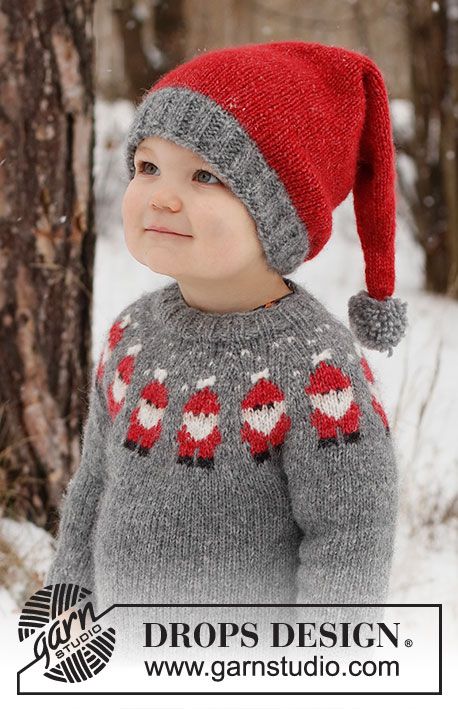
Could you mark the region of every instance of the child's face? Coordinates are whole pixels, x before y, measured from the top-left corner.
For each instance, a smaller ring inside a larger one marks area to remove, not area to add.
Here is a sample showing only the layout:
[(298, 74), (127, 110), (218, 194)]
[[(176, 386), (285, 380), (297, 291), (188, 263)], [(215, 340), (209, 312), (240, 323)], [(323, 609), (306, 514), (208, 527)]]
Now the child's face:
[[(122, 212), (126, 244), (133, 257), (155, 272), (179, 279), (231, 279), (247, 269), (267, 265), (262, 247), (257, 235), (255, 222), (244, 205), (221, 180), (220, 176), (195, 153), (168, 140), (155, 136), (146, 138), (139, 144), (135, 156), (135, 176), (130, 182), (123, 197)], [(152, 225), (168, 229), (187, 236), (174, 236), (146, 230)]]

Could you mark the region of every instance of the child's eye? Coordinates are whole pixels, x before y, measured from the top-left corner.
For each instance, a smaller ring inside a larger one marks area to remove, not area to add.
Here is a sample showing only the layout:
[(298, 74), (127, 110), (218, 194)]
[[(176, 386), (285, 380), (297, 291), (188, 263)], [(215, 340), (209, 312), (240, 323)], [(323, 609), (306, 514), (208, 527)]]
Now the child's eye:
[[(138, 172), (150, 175), (154, 174), (147, 169), (148, 166), (152, 166), (152, 168), (157, 169), (157, 167), (154, 163), (148, 162), (139, 161), (136, 165)], [(202, 169), (198, 169), (195, 174), (199, 174), (202, 173), (217, 181), (212, 183), (207, 179), (201, 184), (223, 184), (218, 178), (208, 171)]]
[[(222, 184), (220, 180), (215, 176), (211, 173), (205, 170), (201, 169), (196, 171), (196, 174), (201, 173), (202, 173), (209, 176), (215, 180), (218, 182), (216, 183)], [(205, 181), (204, 184), (212, 184), (207, 181)]]

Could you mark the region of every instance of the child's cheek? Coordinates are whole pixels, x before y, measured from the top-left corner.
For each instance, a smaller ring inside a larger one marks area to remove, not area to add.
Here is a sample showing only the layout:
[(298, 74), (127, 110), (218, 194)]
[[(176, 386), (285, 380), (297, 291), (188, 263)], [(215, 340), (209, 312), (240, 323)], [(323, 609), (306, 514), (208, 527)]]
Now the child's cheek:
[(135, 177), (129, 184), (125, 191), (122, 201), (122, 216), (125, 227), (131, 228), (133, 224), (137, 221), (141, 224), (142, 215), (140, 213), (140, 207), (141, 201), (138, 187), (135, 182)]

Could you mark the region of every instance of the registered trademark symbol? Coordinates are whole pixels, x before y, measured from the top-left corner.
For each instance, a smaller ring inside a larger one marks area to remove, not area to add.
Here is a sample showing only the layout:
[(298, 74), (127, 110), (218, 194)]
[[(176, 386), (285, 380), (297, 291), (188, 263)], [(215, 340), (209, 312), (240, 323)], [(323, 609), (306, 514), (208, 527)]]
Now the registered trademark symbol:
[(412, 647), (413, 643), (414, 642), (410, 639), (406, 639), (405, 642), (405, 646), (408, 647)]

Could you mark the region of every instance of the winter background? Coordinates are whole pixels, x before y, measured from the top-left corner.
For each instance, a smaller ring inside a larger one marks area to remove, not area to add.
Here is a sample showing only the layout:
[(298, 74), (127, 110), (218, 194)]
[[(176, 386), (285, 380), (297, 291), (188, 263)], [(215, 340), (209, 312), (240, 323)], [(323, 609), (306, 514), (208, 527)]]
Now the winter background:
[[(424, 254), (414, 239), (408, 210), (402, 196), (398, 194), (398, 224), (396, 240), (397, 268), (395, 295), (408, 302), (409, 330), (390, 358), (385, 354), (364, 350), (375, 374), (392, 432), (400, 471), (401, 501), (397, 541), (391, 582), (390, 603), (442, 603), (444, 607), (444, 646), (456, 653), (458, 629), (458, 379), (456, 371), (458, 360), (458, 303), (442, 296), (423, 293)], [(96, 145), (94, 174), (96, 197), (97, 240), (93, 309), (93, 362), (97, 362), (102, 346), (102, 339), (109, 325), (122, 308), (148, 290), (153, 290), (172, 282), (171, 278), (155, 274), (134, 260), (125, 246), (121, 215), (121, 199), (127, 183), (122, 162), (122, 144), (134, 110), (131, 102), (119, 101), (109, 104), (99, 99), (96, 104)], [(347, 300), (365, 286), (362, 250), (357, 234), (351, 194), (335, 211), (332, 237), (319, 255), (289, 275), (307, 288), (348, 326)], [(1, 519), (0, 538), (9, 555), (0, 553), (7, 585), (0, 588), (0, 619), (3, 630), (16, 634), (17, 615), (30, 593), (40, 587), (54, 551), (54, 541), (46, 532), (30, 523)], [(394, 127), (399, 131), (411, 131), (412, 109), (408, 102), (396, 99), (391, 105)], [(412, 182), (412, 164), (409, 158), (398, 154), (398, 168), (407, 182)]]

